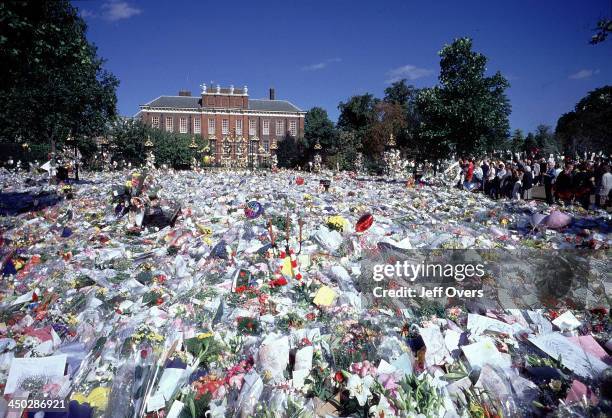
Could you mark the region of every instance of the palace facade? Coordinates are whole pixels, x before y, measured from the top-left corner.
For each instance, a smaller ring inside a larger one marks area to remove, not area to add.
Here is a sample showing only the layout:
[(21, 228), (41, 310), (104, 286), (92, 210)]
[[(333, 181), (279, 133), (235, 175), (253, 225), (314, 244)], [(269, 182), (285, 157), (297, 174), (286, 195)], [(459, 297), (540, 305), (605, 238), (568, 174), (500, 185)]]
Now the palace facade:
[(267, 99), (249, 99), (248, 87), (238, 88), (223, 88), (218, 85), (212, 88), (202, 83), (200, 96), (192, 96), (190, 91), (180, 91), (178, 96), (161, 96), (141, 106), (137, 117), (150, 126), (170, 132), (186, 134), (198, 134), (210, 141), (210, 151), (216, 163), (226, 166), (240, 166), (255, 165), (274, 156), (278, 143), (286, 138), (303, 136), (305, 112), (286, 100), (275, 100), (275, 90), (271, 88)]

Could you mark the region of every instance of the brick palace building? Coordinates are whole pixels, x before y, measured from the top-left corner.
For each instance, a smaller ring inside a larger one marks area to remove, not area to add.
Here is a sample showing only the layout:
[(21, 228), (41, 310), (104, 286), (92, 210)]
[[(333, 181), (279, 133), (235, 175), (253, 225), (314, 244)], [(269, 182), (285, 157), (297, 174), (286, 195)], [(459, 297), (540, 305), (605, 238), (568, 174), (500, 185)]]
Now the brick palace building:
[(210, 141), (210, 149), (217, 164), (228, 166), (245, 166), (260, 163), (267, 159), (278, 148), (278, 142), (288, 137), (303, 137), (305, 112), (286, 100), (276, 100), (275, 91), (271, 87), (268, 99), (249, 99), (247, 86), (241, 89), (232, 87), (222, 88), (218, 85), (213, 88), (202, 84), (200, 97), (192, 96), (190, 91), (180, 91), (178, 96), (161, 96), (141, 106), (137, 116), (149, 126), (167, 131), (193, 135), (198, 133)]

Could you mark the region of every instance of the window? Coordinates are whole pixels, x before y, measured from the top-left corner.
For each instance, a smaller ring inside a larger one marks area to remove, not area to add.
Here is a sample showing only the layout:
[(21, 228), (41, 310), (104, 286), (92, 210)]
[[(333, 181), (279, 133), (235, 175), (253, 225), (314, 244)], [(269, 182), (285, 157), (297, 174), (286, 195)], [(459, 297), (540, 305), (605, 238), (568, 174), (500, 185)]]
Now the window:
[(152, 127), (157, 128), (159, 128), (160, 120), (161, 119), (157, 116), (153, 116), (155, 117), (152, 117)]
[(265, 151), (268, 152), (269, 150), (269, 139), (265, 138), (263, 141), (263, 146)]
[(187, 133), (188, 130), (187, 125), (187, 118), (185, 117), (181, 117), (179, 120), (179, 132), (182, 133)]
[(297, 123), (295, 120), (291, 120), (289, 123), (289, 129), (291, 136), (295, 137), (296, 135), (297, 137)]
[(235, 122), (235, 131), (236, 135), (242, 135), (242, 119), (237, 119)]
[(193, 132), (196, 134), (200, 134), (201, 132), (201, 120), (199, 117), (195, 117), (194, 120)]
[(284, 121), (276, 121), (276, 134), (277, 136), (281, 136), (284, 135)]
[(171, 132), (173, 131), (173, 121), (172, 117), (166, 117), (166, 124), (165, 122), (166, 131)]
[(215, 119), (211, 119), (213, 118), (209, 119), (208, 120), (208, 133), (212, 135), (215, 134)]
[(256, 135), (256, 119), (249, 119), (249, 135)]
[(229, 120), (227, 119), (223, 119), (222, 122), (222, 134), (229, 134)]
[(263, 135), (269, 135), (269, 120), (263, 120)]

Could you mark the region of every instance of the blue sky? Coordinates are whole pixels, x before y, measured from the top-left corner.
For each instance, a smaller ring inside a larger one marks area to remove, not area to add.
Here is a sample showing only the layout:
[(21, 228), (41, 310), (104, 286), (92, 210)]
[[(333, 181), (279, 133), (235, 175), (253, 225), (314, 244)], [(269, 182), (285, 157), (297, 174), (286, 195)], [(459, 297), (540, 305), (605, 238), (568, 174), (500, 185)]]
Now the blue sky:
[(419, 88), (436, 84), (439, 67), (438, 50), (456, 37), (467, 36), (474, 38), (474, 48), (489, 57), (488, 72), (499, 70), (510, 80), (509, 98), (512, 104), (511, 127), (532, 130), (541, 122), (554, 126), (560, 114), (570, 110), (579, 99), (592, 89), (612, 83), (612, 39), (595, 47), (587, 44), (597, 20), (612, 14), (612, 0), (429, 1), (395, 0), (350, 1), (346, 0), (209, 1), (163, 0), (73, 1), (89, 24), (88, 37), (99, 47), (99, 54), (107, 60), (106, 66), (122, 81), (118, 90), (119, 113), (133, 116), (138, 110), (138, 106), (161, 95), (176, 95), (179, 89), (187, 88), (197, 95), (200, 83), (242, 86), (247, 84), (251, 98), (266, 97), (269, 87), (274, 85), (278, 99), (287, 99), (305, 110), (314, 106), (325, 107), (333, 121), (338, 117), (337, 105), (352, 95), (370, 92), (381, 98), (391, 79), (406, 78)]

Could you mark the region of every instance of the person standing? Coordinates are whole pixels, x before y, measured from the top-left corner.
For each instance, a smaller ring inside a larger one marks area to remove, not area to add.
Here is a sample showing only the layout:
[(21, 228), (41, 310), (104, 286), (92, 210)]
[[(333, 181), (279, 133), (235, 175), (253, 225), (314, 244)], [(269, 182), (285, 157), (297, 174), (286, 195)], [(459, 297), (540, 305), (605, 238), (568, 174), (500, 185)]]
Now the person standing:
[(574, 167), (572, 163), (566, 163), (564, 170), (560, 172), (556, 178), (555, 183), (555, 194), (558, 199), (564, 202), (565, 205), (569, 205), (573, 199), (574, 177), (573, 171)]
[(529, 165), (525, 165), (522, 180), (523, 200), (531, 200), (532, 196), (533, 178), (531, 171), (531, 167)]
[(553, 194), (552, 189), (556, 176), (554, 163), (550, 162), (547, 165), (547, 169), (543, 175), (543, 180), (545, 191), (546, 197), (546, 201), (549, 205), (554, 203), (553, 198)]
[(538, 161), (534, 161), (532, 169), (532, 174), (533, 184), (534, 186), (539, 184), (540, 182), (540, 164)]
[(600, 189), (599, 187), (598, 193), (600, 205), (605, 210), (610, 202), (610, 193), (612, 190), (612, 176), (611, 169), (609, 165), (605, 165), (603, 168), (603, 174), (601, 180)]

